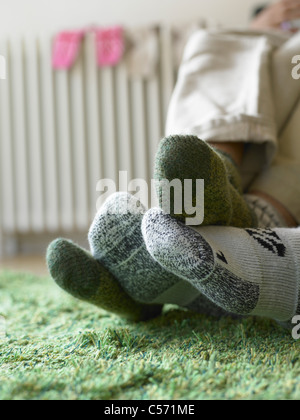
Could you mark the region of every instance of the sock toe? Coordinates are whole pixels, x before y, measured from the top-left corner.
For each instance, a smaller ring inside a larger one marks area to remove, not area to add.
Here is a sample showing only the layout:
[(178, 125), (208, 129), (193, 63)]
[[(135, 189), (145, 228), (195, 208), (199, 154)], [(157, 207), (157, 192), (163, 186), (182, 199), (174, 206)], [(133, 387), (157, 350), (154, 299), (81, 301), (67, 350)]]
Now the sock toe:
[(138, 199), (127, 193), (122, 192), (111, 195), (98, 212), (89, 230), (88, 238), (92, 253), (95, 259), (101, 261), (109, 268), (113, 266), (117, 266), (123, 255), (127, 253), (129, 248), (136, 244), (135, 238), (139, 238), (141, 220), (146, 210)]
[[(145, 210), (136, 198), (127, 194), (119, 193), (111, 198), (100, 210), (96, 216), (89, 233), (89, 242), (94, 258), (106, 267), (114, 276), (118, 281), (126, 293), (131, 296), (134, 300), (143, 304), (147, 304), (168, 303), (159, 299), (165, 291), (177, 284), (180, 279), (165, 270), (151, 257), (146, 248), (141, 231), (141, 224)], [(112, 214), (111, 208), (124, 208), (124, 203), (128, 209), (128, 212)]]
[[(165, 177), (170, 180), (178, 178), (182, 180), (187, 179), (196, 179), (202, 175), (206, 175), (206, 182), (209, 184), (211, 180), (211, 173), (205, 169), (211, 167), (212, 163), (212, 148), (206, 143), (195, 136), (184, 136), (178, 135), (176, 136), (170, 136), (165, 138), (160, 142), (156, 157), (155, 167), (156, 179), (164, 178)], [(200, 164), (201, 162), (205, 162), (205, 166)]]
[(58, 286), (78, 299), (90, 299), (94, 294), (100, 285), (100, 278), (109, 275), (89, 254), (69, 240), (58, 238), (49, 245), (46, 258), (49, 271)]
[[(166, 198), (164, 188), (161, 183), (164, 179), (170, 182), (174, 180), (180, 180), (183, 187), (185, 180), (192, 180), (192, 201), (193, 205), (205, 199), (205, 215), (203, 224), (217, 224), (228, 225), (232, 217), (232, 208), (229, 197), (228, 190), (228, 180), (226, 176), (226, 169), (222, 161), (208, 144), (195, 136), (178, 136), (165, 137), (160, 143), (155, 161), (155, 172), (156, 188), (160, 206), (174, 217), (182, 221), (189, 217), (194, 216), (186, 214), (184, 207), (181, 213), (178, 211), (173, 190), (170, 191), (170, 202), (166, 202), (170, 210), (163, 207)], [(196, 180), (204, 180), (205, 184), (204, 197), (197, 196), (196, 184)], [(176, 196), (177, 202), (181, 197), (181, 203), (185, 203), (184, 188), (182, 188), (182, 197)]]
[(46, 258), (49, 271), (51, 276), (59, 287), (74, 297), (92, 304), (103, 309), (125, 317), (130, 320), (137, 321), (144, 321), (157, 316), (161, 313), (162, 305), (143, 305), (134, 301), (131, 297), (127, 295), (113, 276), (106, 268), (93, 258), (91, 254), (70, 241), (63, 239), (57, 239), (49, 245)]
[[(160, 143), (155, 161), (155, 173), (156, 189), (160, 206), (167, 213), (183, 222), (188, 218), (196, 217), (185, 212), (185, 203), (190, 200), (193, 208), (199, 207), (201, 200), (205, 210), (203, 225), (217, 225), (243, 227), (255, 227), (257, 223), (256, 217), (245, 201), (241, 193), (242, 189), (240, 177), (237, 168), (226, 154), (219, 152), (204, 141), (195, 136), (179, 135), (164, 138)], [(176, 194), (172, 188), (166, 191), (165, 188), (169, 188), (168, 184), (164, 185), (165, 179), (170, 183), (175, 180), (181, 181), (180, 188)], [(197, 180), (204, 180), (204, 197), (197, 189)], [(185, 188), (185, 180), (192, 180), (192, 193)], [(181, 212), (179, 204), (181, 199)], [(170, 198), (166, 196), (167, 191)]]
[(151, 209), (145, 214), (142, 224), (142, 232), (148, 251), (152, 257), (166, 269), (180, 277), (185, 278), (187, 267), (191, 267), (195, 275), (199, 275), (203, 278), (210, 275), (214, 268), (214, 254), (209, 244), (204, 239), (200, 241), (200, 235), (165, 213), (160, 209)]

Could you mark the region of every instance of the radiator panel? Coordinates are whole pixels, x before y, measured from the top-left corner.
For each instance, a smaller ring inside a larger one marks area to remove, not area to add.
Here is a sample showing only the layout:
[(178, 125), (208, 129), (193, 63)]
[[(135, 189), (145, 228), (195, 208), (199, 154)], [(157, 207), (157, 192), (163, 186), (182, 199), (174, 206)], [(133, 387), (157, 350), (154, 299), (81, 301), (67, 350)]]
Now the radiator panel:
[(152, 79), (130, 78), (124, 62), (114, 68), (97, 68), (93, 36), (86, 36), (80, 57), (70, 71), (53, 71), (51, 67), (52, 39), (46, 36), (34, 39), (0, 39), (0, 53), (5, 57), (7, 80), (0, 80), (0, 162), (1, 186), (0, 190), (1, 234), (83, 231), (87, 231), (95, 215), (97, 198), (96, 185), (99, 180), (107, 178), (115, 180), (118, 186), (119, 171), (127, 171), (128, 180), (139, 178), (146, 180), (150, 188), (154, 158), (158, 142), (163, 135), (167, 109), (174, 84), (175, 72), (172, 63), (171, 33), (166, 27), (158, 30), (159, 62), (157, 72)]

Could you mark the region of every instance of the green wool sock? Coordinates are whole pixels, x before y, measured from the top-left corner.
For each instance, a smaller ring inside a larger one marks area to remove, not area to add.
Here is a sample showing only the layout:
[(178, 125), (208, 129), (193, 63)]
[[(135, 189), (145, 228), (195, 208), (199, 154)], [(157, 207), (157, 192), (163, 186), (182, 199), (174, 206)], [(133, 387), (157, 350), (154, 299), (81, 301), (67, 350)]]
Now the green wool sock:
[(47, 263), (49, 271), (52, 277), (59, 286), (74, 297), (92, 304), (103, 309), (125, 317), (133, 321), (146, 320), (155, 317), (161, 313), (161, 306), (157, 305), (146, 305), (135, 302), (122, 288), (118, 282), (110, 272), (102, 265), (93, 258), (91, 254), (70, 241), (63, 239), (57, 239), (49, 245), (47, 252)]
[[(182, 136), (171, 136), (166, 138), (161, 141), (156, 157), (155, 166), (155, 177), (156, 185), (160, 206), (164, 209), (164, 190), (161, 183), (164, 180), (171, 182), (176, 179), (180, 180), (183, 187), (182, 192), (182, 201), (184, 204), (184, 180), (192, 180), (193, 184), (192, 197), (192, 203), (194, 208), (201, 198), (197, 196), (196, 184), (196, 180), (200, 179), (204, 179), (204, 218), (203, 225), (221, 225), (237, 227), (257, 227), (257, 218), (243, 197), (240, 176), (236, 166), (230, 157), (225, 153), (217, 151), (205, 142), (194, 136), (180, 135)], [(171, 216), (183, 221), (187, 218), (191, 218), (194, 215), (187, 214), (184, 210), (179, 213), (174, 201), (175, 194), (171, 188), (169, 208)]]

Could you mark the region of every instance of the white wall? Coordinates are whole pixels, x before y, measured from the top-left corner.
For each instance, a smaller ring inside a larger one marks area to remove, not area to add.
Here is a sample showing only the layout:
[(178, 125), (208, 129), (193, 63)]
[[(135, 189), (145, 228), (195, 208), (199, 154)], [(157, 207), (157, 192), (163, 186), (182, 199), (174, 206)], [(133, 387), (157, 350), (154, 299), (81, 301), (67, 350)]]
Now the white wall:
[(138, 26), (150, 23), (171, 22), (188, 22), (199, 17), (217, 21), (226, 26), (243, 26), (248, 24), (250, 11), (255, 6), (265, 2), (264, 0), (136, 0), (2, 0), (0, 7), (0, 34), (14, 34), (18, 35), (30, 33), (39, 34), (45, 32), (55, 32), (62, 29), (79, 28), (92, 24), (102, 25), (119, 24)]

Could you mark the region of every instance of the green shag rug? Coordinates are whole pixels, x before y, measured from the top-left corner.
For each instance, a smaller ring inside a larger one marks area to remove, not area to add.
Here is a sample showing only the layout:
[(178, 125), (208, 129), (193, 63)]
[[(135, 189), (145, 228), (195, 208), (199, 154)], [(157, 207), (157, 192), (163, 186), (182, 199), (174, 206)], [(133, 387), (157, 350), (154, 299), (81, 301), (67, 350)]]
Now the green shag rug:
[(30, 275), (1, 271), (0, 276), (0, 315), (4, 316), (6, 337), (0, 336), (0, 400), (180, 400), (227, 399), (231, 400), (250, 399), (300, 399), (300, 342), (293, 339), (290, 333), (280, 328), (275, 322), (252, 318), (240, 320), (225, 319), (219, 320), (187, 312), (176, 307), (166, 307), (162, 316), (147, 323), (131, 324), (111, 314), (75, 300), (57, 288), (49, 278), (38, 278)]

